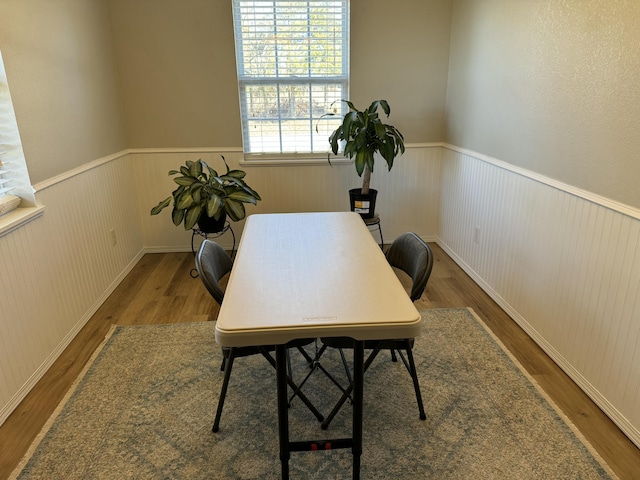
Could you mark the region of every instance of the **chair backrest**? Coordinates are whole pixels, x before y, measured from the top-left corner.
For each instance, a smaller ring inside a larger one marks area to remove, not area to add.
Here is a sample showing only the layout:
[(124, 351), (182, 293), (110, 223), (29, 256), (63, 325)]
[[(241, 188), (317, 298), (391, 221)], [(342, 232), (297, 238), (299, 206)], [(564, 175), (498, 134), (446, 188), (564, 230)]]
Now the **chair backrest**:
[(410, 295), (411, 300), (415, 301), (421, 297), (431, 273), (433, 266), (433, 254), (431, 248), (420, 238), (414, 232), (408, 232), (397, 238), (388, 249), (386, 257), (390, 265), (403, 271), (409, 275), (413, 280), (413, 284)]
[(211, 240), (205, 239), (201, 245), (195, 259), (196, 268), (202, 282), (218, 304), (221, 305), (224, 297), (224, 293), (219, 284), (220, 279), (231, 270), (233, 264), (232, 260), (225, 250), (215, 242)]

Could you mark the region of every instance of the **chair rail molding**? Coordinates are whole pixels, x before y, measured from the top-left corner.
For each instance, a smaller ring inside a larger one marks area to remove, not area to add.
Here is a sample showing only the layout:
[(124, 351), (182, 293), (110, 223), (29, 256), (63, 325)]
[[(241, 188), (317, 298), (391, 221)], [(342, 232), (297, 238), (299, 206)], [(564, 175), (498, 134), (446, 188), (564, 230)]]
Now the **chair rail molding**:
[[(410, 144), (393, 169), (376, 168), (371, 185), (379, 191), (377, 208), (388, 244), (405, 231), (414, 231), (421, 239), (435, 240), (533, 338), (640, 448), (640, 301), (640, 211), (494, 158), (444, 143)], [(0, 424), (9, 414), (64, 347), (145, 252), (191, 251), (191, 232), (174, 226), (169, 214), (150, 217), (150, 209), (175, 188), (168, 171), (195, 155), (216, 166), (222, 153), (232, 169), (243, 160), (241, 147), (125, 149), (35, 185), (38, 201), (47, 206), (46, 213), (0, 236), (0, 269), (9, 281), (0, 292), (3, 320), (0, 344)], [(248, 213), (349, 210), (348, 190), (362, 183), (351, 164), (334, 165), (293, 165), (275, 168), (246, 167), (252, 185), (264, 199)], [(77, 202), (78, 198), (105, 198), (105, 202)], [(244, 221), (233, 226), (240, 239)], [(117, 234), (117, 244), (113, 244), (112, 228)]]
[(541, 183), (589, 201), (603, 206), (620, 213), (636, 219), (640, 220), (640, 209), (588, 191), (565, 183), (560, 181), (489, 156), (449, 144), (443, 143), (443, 148), (451, 151), (460, 153), (467, 156), (490, 164), (505, 170)]
[(474, 152), (447, 145), (443, 149), (438, 243), (527, 333), (625, 433), (636, 445), (640, 446), (640, 364), (640, 302), (636, 301), (640, 293), (640, 212), (633, 208)]

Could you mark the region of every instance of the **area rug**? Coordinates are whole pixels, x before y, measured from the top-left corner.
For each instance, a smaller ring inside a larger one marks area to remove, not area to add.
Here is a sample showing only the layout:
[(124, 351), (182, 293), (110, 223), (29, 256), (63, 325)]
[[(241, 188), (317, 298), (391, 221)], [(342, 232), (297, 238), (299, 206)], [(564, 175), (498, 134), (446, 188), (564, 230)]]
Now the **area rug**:
[[(11, 478), (28, 479), (277, 479), (279, 475), (275, 372), (260, 355), (236, 360), (219, 433), (210, 432), (222, 379), (221, 352), (214, 340), (214, 322), (187, 324), (115, 327)], [(366, 373), (364, 416), (364, 439), (361, 475), (363, 479), (597, 479), (616, 477), (530, 379), (470, 309), (465, 309), (422, 310), (423, 334), (416, 340), (414, 352), (428, 420), (420, 421), (412, 384), (401, 362), (393, 363), (384, 351)], [(291, 453), (291, 479), (329, 479), (352, 478), (350, 450)], [(349, 437), (352, 407), (347, 403), (325, 432), (315, 418), (299, 400), (294, 400), (289, 414), (292, 440)], [(303, 390), (325, 416), (341, 394), (321, 372), (315, 372)], [(324, 366), (339, 376), (343, 371), (335, 350), (322, 356)], [(308, 370), (301, 356), (293, 354), (294, 377), (300, 378)]]

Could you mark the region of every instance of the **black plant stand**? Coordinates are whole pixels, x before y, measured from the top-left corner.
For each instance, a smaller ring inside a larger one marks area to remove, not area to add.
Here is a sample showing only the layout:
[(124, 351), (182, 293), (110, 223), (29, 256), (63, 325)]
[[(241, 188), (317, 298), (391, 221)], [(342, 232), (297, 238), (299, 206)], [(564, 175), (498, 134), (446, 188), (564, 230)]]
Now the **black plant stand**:
[[(191, 247), (194, 258), (196, 254), (195, 243), (194, 241), (196, 236), (204, 237), (204, 239), (213, 238), (218, 238), (230, 230), (233, 240), (233, 244), (231, 252), (231, 257), (234, 258), (235, 254), (236, 239), (235, 234), (231, 226), (230, 222), (226, 221), (224, 226), (222, 230), (213, 233), (205, 232), (197, 228), (193, 228), (192, 231)], [(197, 278), (198, 276), (197, 271), (194, 267), (190, 272), (191, 278)]]
[(364, 222), (370, 230), (370, 231), (375, 232), (376, 227), (379, 233), (380, 239), (380, 245), (382, 250), (384, 251), (384, 243), (381, 226), (381, 222), (379, 214), (375, 214), (372, 218), (363, 218)]

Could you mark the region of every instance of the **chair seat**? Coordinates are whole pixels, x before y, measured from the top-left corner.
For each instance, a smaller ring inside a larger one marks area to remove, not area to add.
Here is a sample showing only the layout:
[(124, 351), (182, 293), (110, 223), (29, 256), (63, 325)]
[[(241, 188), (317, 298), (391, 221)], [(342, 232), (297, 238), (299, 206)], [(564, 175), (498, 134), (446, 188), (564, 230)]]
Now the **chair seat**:
[[(391, 266), (400, 269), (410, 276), (413, 281), (410, 296), (412, 301), (418, 300), (424, 291), (433, 267), (433, 254), (429, 246), (413, 232), (408, 232), (397, 238), (392, 244), (386, 254), (386, 258)], [(365, 372), (381, 350), (390, 350), (392, 361), (396, 361), (396, 350), (412, 379), (421, 420), (425, 420), (426, 416), (424, 410), (417, 372), (412, 352), (415, 339), (411, 338), (399, 339), (371, 340), (364, 341), (364, 348), (372, 350), (364, 365)], [(349, 378), (349, 369), (343, 353), (344, 349), (354, 349), (354, 339), (347, 337), (327, 337), (321, 339), (324, 347), (338, 348), (341, 354), (345, 370)], [(343, 389), (343, 395), (332, 411), (322, 424), (322, 428), (326, 429), (343, 404), (349, 397), (353, 387), (353, 382), (350, 382), (349, 388)], [(406, 354), (406, 359), (403, 354), (403, 350)]]
[[(220, 285), (220, 279), (231, 271), (233, 265), (233, 261), (221, 246), (209, 239), (205, 239), (201, 245), (195, 259), (197, 273), (205, 287), (217, 303), (221, 306), (224, 299), (224, 292)], [(235, 358), (236, 359), (261, 354), (275, 370), (276, 362), (271, 354), (276, 350), (275, 345), (263, 345), (261, 346), (229, 347), (222, 347), (223, 358), (220, 370), (225, 372), (212, 431), (218, 431), (224, 403)], [(316, 417), (319, 421), (323, 421), (323, 416), (304, 395), (288, 373), (286, 379), (288, 384)], [(287, 344), (287, 348), (297, 348), (308, 362), (312, 362), (312, 358), (306, 353), (302, 347), (315, 341), (315, 338), (295, 340)], [(291, 369), (289, 364), (289, 373)]]
[[(234, 347), (235, 351), (234, 352), (235, 357), (238, 358), (250, 356), (263, 353), (261, 351), (271, 352), (275, 351), (275, 345), (269, 345), (265, 346), (252, 346), (238, 347)], [(231, 347), (222, 347), (223, 355), (226, 357), (228, 357), (231, 351)]]
[[(275, 345), (264, 345), (262, 346), (251, 346), (235, 347), (235, 357), (239, 358), (253, 355), (260, 354), (264, 351), (269, 352), (275, 351)], [(305, 339), (297, 339), (287, 343), (287, 348), (299, 348), (310, 344), (314, 342), (316, 338), (309, 338)], [(231, 347), (222, 347), (223, 354), (226, 356), (230, 353)]]

